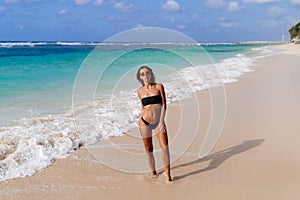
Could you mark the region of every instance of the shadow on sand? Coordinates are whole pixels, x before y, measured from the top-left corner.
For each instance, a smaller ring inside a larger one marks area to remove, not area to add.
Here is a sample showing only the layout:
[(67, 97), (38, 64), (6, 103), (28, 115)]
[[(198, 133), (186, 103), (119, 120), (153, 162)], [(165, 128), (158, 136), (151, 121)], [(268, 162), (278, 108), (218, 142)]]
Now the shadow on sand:
[(201, 164), (199, 163), (211, 160), (210, 161), (209, 165), (205, 168), (194, 171), (178, 176), (173, 177), (175, 181), (189, 176), (198, 174), (207, 171), (212, 170), (216, 168), (231, 157), (235, 155), (240, 154), (256, 147), (262, 144), (265, 140), (266, 139), (256, 139), (254, 140), (247, 140), (240, 144), (221, 151), (212, 154), (202, 158), (198, 159), (197, 160), (182, 164), (172, 167), (172, 169), (174, 169), (188, 166), (196, 164)]

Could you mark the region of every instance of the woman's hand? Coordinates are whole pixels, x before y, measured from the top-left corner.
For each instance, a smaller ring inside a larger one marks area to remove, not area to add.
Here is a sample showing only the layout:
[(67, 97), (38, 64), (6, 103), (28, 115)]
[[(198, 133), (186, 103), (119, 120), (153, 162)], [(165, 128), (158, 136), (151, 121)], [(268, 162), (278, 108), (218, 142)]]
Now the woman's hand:
[(159, 122), (157, 129), (157, 131), (165, 133), (166, 132), (166, 128), (165, 123), (162, 119), (162, 122)]

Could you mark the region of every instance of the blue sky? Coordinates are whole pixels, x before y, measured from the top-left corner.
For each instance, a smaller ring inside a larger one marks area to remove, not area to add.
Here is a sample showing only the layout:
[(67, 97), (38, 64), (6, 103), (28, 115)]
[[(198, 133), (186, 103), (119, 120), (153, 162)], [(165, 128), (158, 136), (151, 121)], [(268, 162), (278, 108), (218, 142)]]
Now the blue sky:
[(228, 42), (266, 40), (269, 41), (280, 41), (282, 33), (289, 39), (288, 29), (300, 20), (300, 0), (188, 0), (79, 0), (0, 0), (0, 41), (102, 41), (110, 36), (129, 29), (140, 27), (160, 27), (167, 28), (179, 31), (193, 38), (199, 42)]

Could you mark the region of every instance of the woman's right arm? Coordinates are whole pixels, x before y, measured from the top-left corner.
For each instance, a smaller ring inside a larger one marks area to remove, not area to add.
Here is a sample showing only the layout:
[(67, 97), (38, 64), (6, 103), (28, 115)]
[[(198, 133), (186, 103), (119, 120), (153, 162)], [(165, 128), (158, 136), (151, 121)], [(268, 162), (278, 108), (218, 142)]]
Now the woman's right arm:
[(144, 104), (143, 106), (140, 94), (141, 93), (139, 88), (137, 92), (140, 102), (141, 106), (141, 110), (140, 119), (143, 115), (144, 109)]

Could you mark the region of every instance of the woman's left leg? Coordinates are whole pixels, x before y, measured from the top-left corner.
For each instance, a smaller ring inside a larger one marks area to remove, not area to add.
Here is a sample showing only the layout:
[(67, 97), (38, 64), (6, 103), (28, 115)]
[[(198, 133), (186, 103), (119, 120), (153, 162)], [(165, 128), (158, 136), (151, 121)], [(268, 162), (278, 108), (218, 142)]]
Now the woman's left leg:
[(157, 131), (156, 133), (159, 141), (160, 146), (162, 150), (162, 159), (164, 163), (165, 166), (165, 170), (164, 174), (166, 177), (167, 182), (168, 182), (172, 181), (170, 169), (170, 156), (168, 144), (168, 139), (167, 132), (168, 131), (164, 132)]

